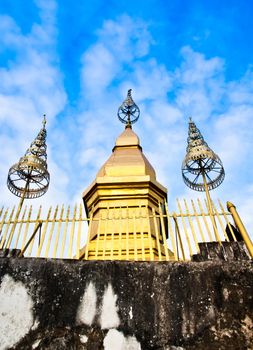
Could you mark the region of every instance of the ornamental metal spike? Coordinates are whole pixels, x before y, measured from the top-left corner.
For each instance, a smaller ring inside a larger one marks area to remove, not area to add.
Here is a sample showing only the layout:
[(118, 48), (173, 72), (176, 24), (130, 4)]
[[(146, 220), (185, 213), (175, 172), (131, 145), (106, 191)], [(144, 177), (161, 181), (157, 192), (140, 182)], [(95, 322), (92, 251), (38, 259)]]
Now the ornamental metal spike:
[(139, 119), (140, 114), (140, 110), (139, 108), (134, 101), (131, 94), (132, 89), (129, 89), (127, 95), (126, 99), (123, 102), (119, 108), (117, 114), (120, 121), (130, 127), (134, 123)]
[(14, 194), (19, 197), (26, 198), (37, 198), (45, 194), (48, 189), (50, 178), (49, 173), (47, 169), (46, 136), (46, 131), (45, 127), (46, 123), (46, 117), (44, 114), (42, 122), (43, 126), (36, 137), (27, 150), (24, 156), (20, 158), (19, 162), (13, 165), (9, 170), (7, 181), (7, 185), (10, 191)]
[(186, 155), (183, 161), (182, 168), (182, 173), (183, 179), (186, 185), (192, 189), (198, 191), (212, 190), (217, 187), (223, 182), (225, 175), (223, 165), (220, 159), (217, 154), (215, 154), (205, 141), (201, 133), (194, 123), (191, 118), (189, 120), (188, 143), (186, 151), (187, 151)]

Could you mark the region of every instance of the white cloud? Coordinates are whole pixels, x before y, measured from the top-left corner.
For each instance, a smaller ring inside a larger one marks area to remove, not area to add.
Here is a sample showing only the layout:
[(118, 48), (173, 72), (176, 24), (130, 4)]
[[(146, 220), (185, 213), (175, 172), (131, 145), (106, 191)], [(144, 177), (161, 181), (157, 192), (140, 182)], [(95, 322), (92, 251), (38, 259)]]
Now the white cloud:
[[(42, 114), (47, 112), (48, 124), (49, 128), (58, 113), (62, 111), (66, 102), (66, 96), (62, 82), (62, 75), (58, 67), (57, 55), (54, 48), (56, 37), (56, 33), (54, 21), (55, 15), (55, 1), (49, 1), (46, 6), (43, 1), (38, 1), (41, 19), (41, 24), (34, 23), (29, 34), (24, 35), (18, 26), (12, 18), (8, 16), (1, 16), (0, 21), (0, 27), (1, 33), (0, 46), (4, 49), (12, 50), (15, 54), (4, 67), (0, 67), (0, 102), (1, 106), (0, 117), (1, 129), (0, 133), (2, 146), (0, 150), (0, 158), (1, 162), (4, 166), (0, 176), (1, 189), (6, 195), (1, 202), (17, 202), (14, 196), (6, 191), (5, 184), (9, 167), (14, 163), (16, 163), (25, 152), (41, 127)], [(52, 180), (53, 186), (47, 195), (47, 200), (63, 199), (63, 189), (67, 182), (61, 174), (61, 166), (56, 164), (51, 154), (49, 146), (49, 157), (50, 161), (49, 170), (53, 174), (52, 178), (58, 177), (61, 182)]]
[(217, 57), (206, 59), (204, 55), (194, 51), (189, 47), (184, 47), (181, 51), (183, 59), (181, 66), (176, 70), (175, 75), (178, 87), (176, 95), (176, 102), (179, 108), (182, 109), (187, 116), (194, 116), (194, 120), (207, 120), (220, 104), (224, 94), (224, 61)]

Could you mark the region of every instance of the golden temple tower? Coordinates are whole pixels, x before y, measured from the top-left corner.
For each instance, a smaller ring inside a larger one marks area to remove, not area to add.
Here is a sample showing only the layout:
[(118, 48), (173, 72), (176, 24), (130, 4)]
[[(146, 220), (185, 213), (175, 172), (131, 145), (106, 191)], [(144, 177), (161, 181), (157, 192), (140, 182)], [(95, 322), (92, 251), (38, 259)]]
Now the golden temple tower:
[[(167, 237), (163, 237), (161, 230), (154, 221), (150, 220), (151, 215), (159, 216), (167, 196), (167, 189), (156, 180), (156, 172), (143, 153), (139, 138), (132, 129), (132, 124), (139, 118), (139, 109), (132, 98), (130, 89), (127, 98), (119, 108), (118, 116), (121, 121), (126, 124), (125, 130), (121, 133), (117, 139), (111, 155), (98, 172), (96, 178), (83, 194), (83, 199), (86, 210), (87, 216), (91, 218), (90, 222), (88, 244), (80, 251), (80, 256), (86, 259), (102, 259), (109, 258), (115, 260), (130, 260), (134, 259), (138, 260), (138, 255), (143, 260), (155, 259), (158, 251), (165, 256), (165, 249), (164, 244)], [(159, 233), (159, 240), (155, 234), (155, 228)]]

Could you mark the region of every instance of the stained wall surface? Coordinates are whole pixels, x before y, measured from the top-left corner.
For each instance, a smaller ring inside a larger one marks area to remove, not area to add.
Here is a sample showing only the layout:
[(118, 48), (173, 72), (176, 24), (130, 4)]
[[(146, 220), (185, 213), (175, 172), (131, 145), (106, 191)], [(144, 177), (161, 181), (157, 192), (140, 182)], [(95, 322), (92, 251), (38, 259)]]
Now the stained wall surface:
[(182, 263), (178, 262), (150, 262), (86, 261), (15, 258), (0, 258), (0, 350), (9, 349), (38, 349), (139, 350), (158, 349), (162, 350), (203, 349), (253, 349), (253, 273), (252, 262), (248, 261), (229, 262), (215, 261)]

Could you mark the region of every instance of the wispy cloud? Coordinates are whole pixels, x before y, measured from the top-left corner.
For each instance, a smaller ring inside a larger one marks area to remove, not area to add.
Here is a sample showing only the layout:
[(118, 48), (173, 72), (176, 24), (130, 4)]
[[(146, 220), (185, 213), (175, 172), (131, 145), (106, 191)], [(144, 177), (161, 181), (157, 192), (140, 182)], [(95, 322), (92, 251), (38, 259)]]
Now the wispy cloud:
[[(53, 124), (53, 120), (60, 111), (62, 111), (66, 103), (67, 99), (62, 82), (62, 75), (58, 68), (57, 61), (58, 59), (55, 50), (56, 31), (54, 25), (55, 9), (55, 5), (53, 1), (49, 1), (45, 7), (44, 2), (38, 2), (41, 18), (41, 24), (34, 23), (30, 32), (25, 36), (12, 18), (8, 16), (1, 16), (0, 21), (1, 30), (0, 45), (3, 50), (12, 50), (13, 56), (4, 67), (0, 67), (0, 101), (1, 107), (0, 120), (2, 125), (0, 133), (1, 144), (0, 157), (2, 168), (0, 178), (1, 190), (4, 195), (2, 202), (11, 201), (11, 196), (7, 191), (5, 185), (7, 173), (9, 168), (13, 163), (18, 161), (18, 157), (22, 156), (32, 140), (34, 139), (41, 126), (42, 114), (46, 112), (48, 116), (49, 126)], [(57, 183), (54, 179), (54, 175), (59, 176), (60, 170), (51, 156), (49, 168), (54, 169), (52, 179), (54, 189), (51, 193), (50, 199), (53, 199), (56, 193), (61, 197), (62, 186), (58, 187)]]

